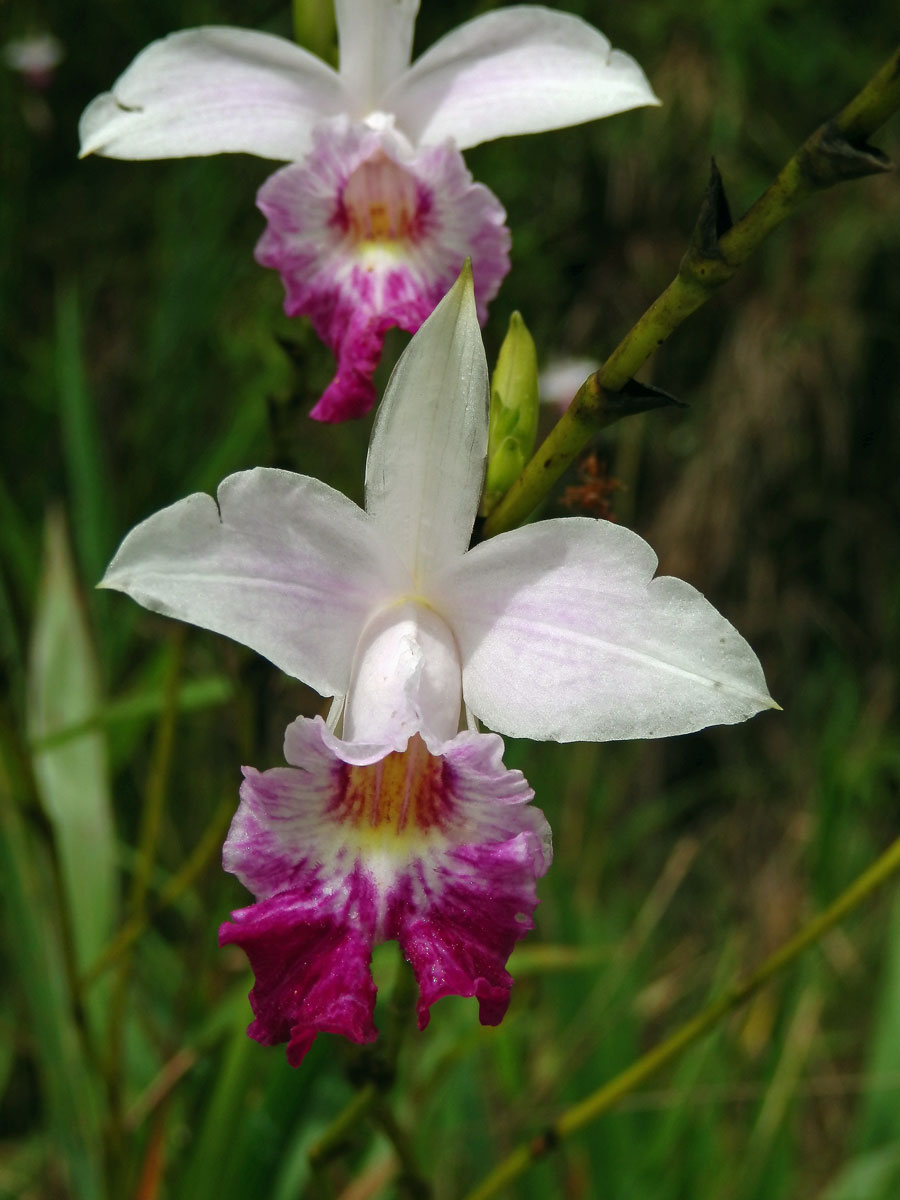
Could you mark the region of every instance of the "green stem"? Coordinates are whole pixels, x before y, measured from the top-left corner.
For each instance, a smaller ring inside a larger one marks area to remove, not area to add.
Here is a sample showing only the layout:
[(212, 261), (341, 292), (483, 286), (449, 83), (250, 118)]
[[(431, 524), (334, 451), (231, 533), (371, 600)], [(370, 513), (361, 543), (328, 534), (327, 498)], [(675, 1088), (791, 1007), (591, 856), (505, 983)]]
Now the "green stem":
[(298, 44), (324, 60), (335, 66), (334, 40), (335, 28), (334, 4), (329, 0), (292, 0), (292, 10), (294, 37)]
[(709, 1004), (667, 1039), (587, 1097), (566, 1111), (534, 1139), (521, 1145), (503, 1160), (464, 1200), (487, 1200), (525, 1172), (533, 1163), (548, 1153), (558, 1144), (613, 1107), (616, 1103), (699, 1039), (789, 965), (900, 870), (900, 842), (900, 837), (830, 905), (810, 921), (748, 976), (738, 981), (720, 997)]
[(429, 1196), (428, 1186), (418, 1172), (408, 1140), (396, 1120), (385, 1099), (395, 1080), (397, 1064), (404, 1037), (411, 1025), (418, 990), (411, 968), (401, 959), (397, 964), (397, 973), (384, 1020), (384, 1030), (376, 1047), (363, 1049), (350, 1074), (359, 1087), (345, 1107), (333, 1120), (308, 1153), (310, 1165), (318, 1183), (324, 1187), (326, 1169), (330, 1161), (340, 1154), (363, 1118), (370, 1117), (383, 1129), (393, 1144), (404, 1171), (404, 1180), (413, 1195)]
[(73, 1021), (81, 1039), (86, 1057), (99, 1074), (101, 1068), (100, 1053), (91, 1030), (84, 1007), (84, 996), (80, 991), (70, 910), (66, 902), (61, 865), (52, 827), (41, 805), (33, 772), (33, 761), (15, 733), (15, 725), (3, 710), (0, 714), (0, 765), (6, 761), (9, 770), (15, 767), (16, 794), (21, 797), (22, 813), (38, 833), (46, 853), (55, 906), (55, 913), (60, 929), (60, 955), (70, 996)]
[(150, 770), (139, 838), (138, 852), (129, 900), (129, 908), (134, 912), (141, 912), (145, 906), (155, 862), (169, 780), (178, 712), (178, 700), (184, 650), (184, 628), (178, 625), (172, 637), (172, 659), (165, 684), (163, 708), (160, 717)]
[(314, 1171), (319, 1171), (334, 1157), (340, 1153), (360, 1122), (370, 1111), (377, 1097), (377, 1088), (371, 1083), (366, 1085), (356, 1092), (348, 1103), (332, 1121), (318, 1140), (313, 1144), (308, 1153), (309, 1162)]
[(421, 1172), (408, 1133), (403, 1129), (383, 1094), (378, 1094), (372, 1109), (372, 1118), (387, 1136), (393, 1147), (401, 1166), (401, 1173), (398, 1183), (403, 1192), (412, 1200), (429, 1200), (433, 1193), (430, 1185)]
[(397, 972), (384, 1021), (384, 1027), (377, 1049), (379, 1064), (377, 1071), (378, 1076), (385, 1081), (386, 1087), (392, 1086), (402, 1044), (414, 1018), (418, 992), (418, 986), (411, 968), (398, 952)]
[[(889, 169), (887, 160), (865, 142), (900, 106), (900, 47), (837, 116), (819, 127), (794, 154), (762, 196), (737, 223), (721, 232), (716, 224), (700, 227), (681, 263), (676, 277), (630, 330), (597, 373), (584, 383), (565, 413), (510, 489), (486, 520), (482, 536), (489, 537), (517, 526), (537, 507), (570, 464), (606, 424), (610, 424), (611, 397), (627, 384), (652, 353), (734, 273), (775, 227), (791, 215), (812, 194), (835, 183)], [(724, 200), (717, 181), (712, 189), (714, 200)]]

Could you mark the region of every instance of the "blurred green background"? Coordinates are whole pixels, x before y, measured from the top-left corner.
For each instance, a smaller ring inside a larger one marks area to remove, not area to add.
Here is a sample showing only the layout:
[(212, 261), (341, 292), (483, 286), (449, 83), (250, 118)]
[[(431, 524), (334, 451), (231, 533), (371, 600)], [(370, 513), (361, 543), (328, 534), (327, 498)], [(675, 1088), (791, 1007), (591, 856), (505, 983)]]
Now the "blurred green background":
[[(149, 41), (176, 28), (215, 21), (290, 33), (288, 8), (260, 0), (124, 5), (114, 1), (8, 0), (0, 9), (0, 40), (49, 29), (66, 54), (44, 91), (0, 66), (0, 448), (0, 672), (0, 869), (3, 881), (0, 1018), (0, 1196), (41, 1200), (221, 1200), (313, 1196), (305, 1153), (351, 1095), (346, 1047), (322, 1036), (299, 1071), (246, 1038), (248, 974), (241, 954), (216, 949), (217, 923), (248, 896), (218, 865), (218, 850), (237, 798), (238, 764), (279, 765), (284, 725), (322, 702), (240, 646), (163, 620), (93, 586), (124, 532), (149, 513), (242, 467), (273, 463), (318, 475), (359, 499), (369, 422), (322, 428), (304, 415), (329, 378), (331, 358), (304, 324), (281, 315), (281, 282), (251, 260), (263, 222), (251, 201), (273, 165), (245, 156), (157, 163), (76, 162), (78, 113)], [(691, 404), (614, 427), (597, 450), (615, 479), (614, 514), (653, 543), (664, 570), (697, 584), (755, 645), (783, 713), (666, 742), (562, 747), (510, 743), (506, 762), (524, 769), (556, 833), (556, 862), (542, 885), (537, 930), (515, 955), (513, 1007), (500, 1029), (480, 1029), (473, 1001), (442, 1000), (425, 1035), (411, 1034), (401, 1058), (395, 1108), (440, 1199), (460, 1196), (510, 1147), (622, 1067), (771, 949), (850, 881), (900, 830), (897, 655), (900, 644), (900, 184), (892, 174), (833, 189), (775, 235), (732, 283), (675, 335), (642, 374)], [(677, 269), (715, 153), (735, 213), (743, 212), (803, 138), (856, 91), (893, 48), (896, 1), (655, 0), (620, 6), (569, 3), (644, 65), (665, 107), (470, 151), (469, 167), (508, 207), (514, 264), (484, 331), (490, 360), (516, 307), (534, 332), (542, 365), (568, 353), (603, 358)], [(893, 1200), (900, 1192), (900, 902), (883, 893), (674, 1067), (517, 1182), (510, 1196), (644, 1200)], [(406, 1196), (389, 1143), (362, 1121), (333, 1167), (330, 1186), (345, 1198)], [(472, 3), (424, 0), (416, 51), (477, 10)], [(900, 160), (898, 118), (875, 141)], [(377, 977), (391, 978), (391, 948), (376, 954)], [(406, 335), (391, 338), (381, 380)], [(136, 937), (109, 945), (123, 923)]]

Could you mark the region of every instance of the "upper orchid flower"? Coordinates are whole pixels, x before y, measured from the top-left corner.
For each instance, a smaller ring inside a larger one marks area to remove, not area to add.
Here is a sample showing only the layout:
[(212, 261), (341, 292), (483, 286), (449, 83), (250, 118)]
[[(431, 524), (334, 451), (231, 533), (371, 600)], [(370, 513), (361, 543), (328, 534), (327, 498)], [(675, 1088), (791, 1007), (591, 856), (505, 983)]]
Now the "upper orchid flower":
[(115, 84), (90, 104), (80, 120), (81, 152), (136, 160), (242, 151), (295, 164), (276, 173), (261, 189), (257, 202), (270, 223), (257, 248), (257, 260), (282, 272), (288, 315), (308, 315), (337, 358), (337, 375), (312, 414), (322, 420), (339, 420), (366, 412), (376, 400), (371, 380), (389, 326), (415, 331), (456, 277), (466, 256), (472, 260), (480, 319), (509, 267), (509, 237), (501, 204), (484, 186), (474, 184), (458, 151), (500, 136), (547, 131), (658, 102), (638, 64), (578, 17), (535, 6), (515, 6), (480, 16), (450, 32), (410, 66), (417, 0), (336, 0), (340, 72), (286, 39), (248, 30), (208, 27), (176, 33), (145, 48)]
[(236, 915), (221, 937), (244, 944), (256, 971), (254, 1036), (265, 1042), (289, 1038), (296, 1062), (321, 1028), (369, 1040), (374, 993), (364, 967), (373, 938), (397, 937), (418, 974), (421, 1024), (433, 999), (450, 992), (480, 997), (482, 1021), (501, 1019), (511, 983), (502, 966), (535, 905), (534, 880), (549, 864), (544, 822), (519, 774), (502, 770), (499, 738), (459, 729), (461, 709), (509, 736), (562, 740), (658, 737), (741, 720), (772, 704), (757, 657), (736, 630), (690, 585), (671, 578), (652, 579), (657, 559), (639, 536), (605, 521), (571, 518), (544, 521), (467, 549), (481, 492), (488, 432), (488, 377), (468, 271), (410, 342), (394, 371), (375, 421), (367, 462), (365, 511), (315, 479), (268, 468), (232, 475), (212, 498), (195, 494), (147, 519), (127, 536), (103, 580), (152, 609), (234, 637), (343, 706), (343, 740), (318, 719), (290, 727), (285, 754), (298, 769), (248, 774), (225, 860), (262, 901)]

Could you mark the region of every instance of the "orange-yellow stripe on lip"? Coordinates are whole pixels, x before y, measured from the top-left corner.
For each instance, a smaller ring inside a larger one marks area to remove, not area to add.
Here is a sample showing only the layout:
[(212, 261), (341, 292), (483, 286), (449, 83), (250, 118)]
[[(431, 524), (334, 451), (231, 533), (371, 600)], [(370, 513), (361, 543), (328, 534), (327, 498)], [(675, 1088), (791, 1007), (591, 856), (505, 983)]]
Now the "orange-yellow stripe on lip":
[(381, 150), (370, 159), (360, 164), (350, 176), (343, 190), (342, 199), (348, 225), (348, 231), (355, 242), (363, 244), (399, 242), (413, 237), (417, 231), (418, 205), (416, 179)]
[(390, 753), (376, 763), (363, 766), (347, 766), (343, 794), (337, 809), (342, 824), (352, 826), (360, 838), (388, 842), (419, 840), (430, 832), (439, 832), (446, 822), (444, 774), (445, 764), (442, 757), (431, 755), (419, 734), (410, 737), (406, 751)]

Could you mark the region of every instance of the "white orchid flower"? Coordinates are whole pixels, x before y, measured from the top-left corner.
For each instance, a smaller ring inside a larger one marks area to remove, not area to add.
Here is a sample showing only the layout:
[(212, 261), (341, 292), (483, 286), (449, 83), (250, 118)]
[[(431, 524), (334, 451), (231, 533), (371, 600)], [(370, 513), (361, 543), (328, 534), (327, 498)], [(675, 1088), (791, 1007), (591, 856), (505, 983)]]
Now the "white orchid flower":
[(579, 17), (536, 6), (515, 6), (481, 15), (452, 31), (410, 65), (417, 0), (336, 0), (340, 71), (282, 37), (246, 30), (210, 26), (176, 33), (145, 48), (112, 87), (90, 104), (80, 120), (81, 153), (137, 160), (241, 151), (291, 163), (265, 183), (257, 200), (270, 225), (256, 249), (259, 262), (281, 271), (288, 315), (308, 315), (337, 358), (337, 375), (311, 415), (324, 420), (340, 420), (366, 412), (376, 401), (371, 379), (389, 326), (415, 331), (456, 277), (466, 256), (471, 258), (481, 319), (509, 267), (509, 237), (502, 205), (486, 188), (473, 182), (458, 151), (494, 138), (564, 127), (658, 102), (639, 65)]
[[(244, 945), (256, 972), (253, 1036), (265, 1042), (290, 1039), (289, 1056), (296, 1063), (321, 1029), (371, 1040), (374, 992), (366, 965), (373, 941), (396, 936), (420, 981), (420, 1026), (434, 1000), (449, 993), (479, 997), (483, 1022), (500, 1021), (512, 983), (503, 966), (517, 938), (531, 927), (535, 879), (550, 864), (546, 825), (521, 775), (502, 768), (500, 738), (475, 732), (475, 718), (509, 736), (566, 741), (659, 737), (743, 720), (772, 704), (758, 659), (738, 632), (691, 586), (673, 578), (653, 578), (656, 556), (636, 534), (604, 521), (568, 517), (524, 527), (467, 550), (483, 481), (488, 428), (488, 376), (468, 270), (412, 340), (396, 366), (374, 424), (367, 466), (365, 511), (316, 479), (265, 468), (230, 476), (213, 498), (195, 494), (150, 517), (126, 537), (103, 581), (149, 608), (238, 639), (343, 707), (341, 738), (320, 719), (296, 721), (285, 737), (290, 768), (247, 775), (224, 861), (260, 899), (223, 927), (221, 938)], [(459, 733), (461, 710), (468, 712), (470, 731)]]

